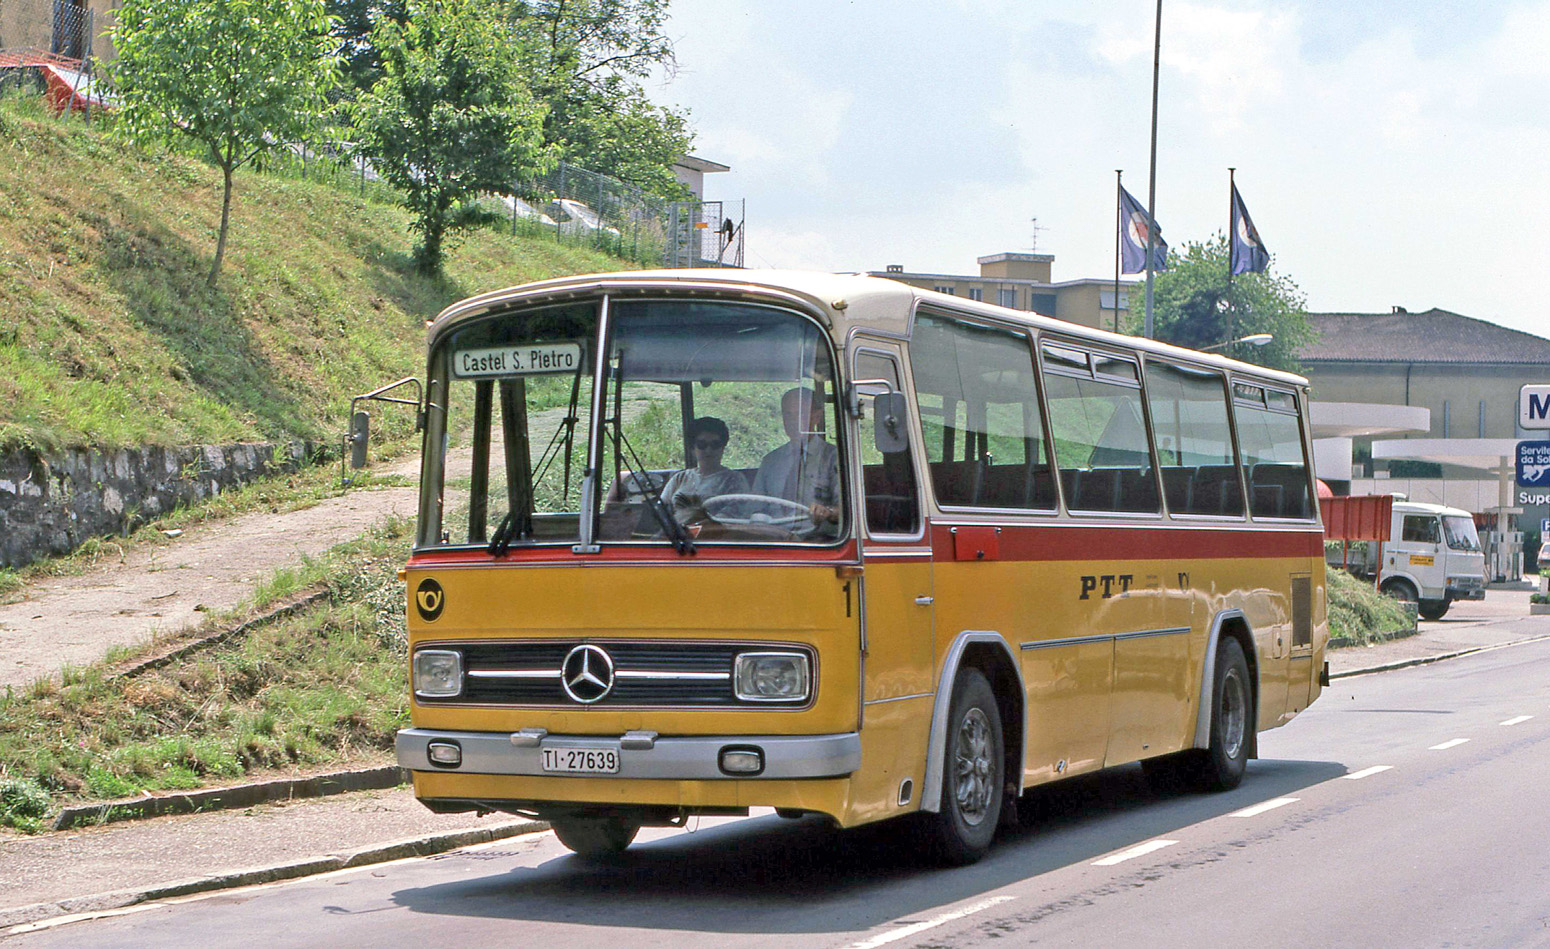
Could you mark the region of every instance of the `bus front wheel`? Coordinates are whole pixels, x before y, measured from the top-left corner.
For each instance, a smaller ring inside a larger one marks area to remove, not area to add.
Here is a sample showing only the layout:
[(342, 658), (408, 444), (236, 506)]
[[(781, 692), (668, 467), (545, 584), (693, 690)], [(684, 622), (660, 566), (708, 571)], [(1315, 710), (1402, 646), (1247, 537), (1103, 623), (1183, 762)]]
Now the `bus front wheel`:
[(1451, 602), (1447, 599), (1440, 599), (1434, 600), (1424, 599), (1419, 601), (1418, 612), (1420, 617), (1427, 620), (1436, 620), (1441, 618), (1448, 612)]
[(550, 822), (560, 842), (581, 857), (595, 859), (609, 857), (623, 852), (634, 839), (641, 826), (641, 822), (616, 816), (601, 817), (576, 817), (556, 818)]
[(942, 791), (939, 812), (928, 815), (928, 827), (935, 855), (945, 863), (959, 866), (976, 861), (988, 851), (998, 825), (1004, 801), (1004, 739), (999, 709), (993, 692), (983, 673), (971, 667), (960, 672), (955, 683), (950, 706), (944, 758)]

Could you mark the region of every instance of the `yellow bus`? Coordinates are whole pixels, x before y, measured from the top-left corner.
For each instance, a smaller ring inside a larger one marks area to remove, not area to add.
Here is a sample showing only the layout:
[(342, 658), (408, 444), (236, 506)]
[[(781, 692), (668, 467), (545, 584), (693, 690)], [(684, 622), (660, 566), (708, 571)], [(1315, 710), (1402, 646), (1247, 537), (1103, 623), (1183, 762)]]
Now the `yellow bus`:
[(1233, 788), (1256, 753), (1256, 733), (1288, 722), (1327, 685), (1324, 562), (1309, 450), (1305, 379), (1210, 355), (862, 276), (683, 270), (569, 277), (486, 294), (450, 306), (431, 325), (418, 534), (407, 568), (412, 706), (396, 749), (421, 801), (436, 812), (499, 810), (547, 819), (571, 850), (597, 856), (626, 848), (640, 827), (772, 806), (782, 815), (824, 814), (843, 827), (913, 814), (944, 862), (979, 858), (1020, 792), (1045, 782), (1139, 761), (1152, 780), (1203, 789)]

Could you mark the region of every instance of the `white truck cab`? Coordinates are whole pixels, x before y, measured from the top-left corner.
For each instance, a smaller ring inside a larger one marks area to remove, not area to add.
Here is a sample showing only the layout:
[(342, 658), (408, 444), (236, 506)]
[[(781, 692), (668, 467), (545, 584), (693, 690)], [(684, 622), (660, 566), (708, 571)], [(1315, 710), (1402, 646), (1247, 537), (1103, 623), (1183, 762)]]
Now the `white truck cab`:
[[(1376, 572), (1379, 589), (1398, 599), (1417, 602), (1420, 617), (1434, 620), (1444, 615), (1454, 600), (1484, 600), (1484, 557), (1472, 515), (1464, 510), (1428, 503), (1395, 500), (1389, 538), (1380, 544), (1369, 544), (1363, 554), (1347, 566), (1371, 578)], [(1381, 555), (1381, 562), (1375, 565), (1372, 559)]]

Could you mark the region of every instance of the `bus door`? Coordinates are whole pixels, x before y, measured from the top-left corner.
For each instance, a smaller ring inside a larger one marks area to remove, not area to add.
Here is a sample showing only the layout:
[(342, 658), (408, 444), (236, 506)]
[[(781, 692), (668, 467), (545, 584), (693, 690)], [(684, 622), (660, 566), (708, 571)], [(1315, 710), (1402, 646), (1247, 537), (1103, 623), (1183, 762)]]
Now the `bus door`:
[(931, 549), (924, 528), (908, 410), (897, 357), (880, 343), (876, 348), (856, 349), (852, 365), (862, 415), (856, 420), (859, 476), (851, 481), (862, 502), (864, 526), (860, 542), (863, 571), (859, 581), (864, 676), (862, 705), (863, 757), (871, 756), (887, 772), (877, 772), (878, 785), (870, 794), (857, 788), (857, 802), (871, 798), (888, 807), (908, 806), (919, 800), (934, 686), (933, 606), (934, 598)]

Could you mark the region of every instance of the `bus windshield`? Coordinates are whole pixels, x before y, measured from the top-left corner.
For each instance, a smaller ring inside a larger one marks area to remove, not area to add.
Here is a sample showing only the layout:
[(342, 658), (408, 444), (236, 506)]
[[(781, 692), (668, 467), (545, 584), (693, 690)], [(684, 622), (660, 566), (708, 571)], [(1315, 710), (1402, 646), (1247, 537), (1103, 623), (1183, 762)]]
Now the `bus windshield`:
[[(422, 544), (488, 546), (496, 554), (514, 545), (578, 543), (585, 519), (593, 518), (595, 541), (670, 545), (686, 550), (701, 542), (827, 544), (840, 540), (845, 522), (832, 354), (820, 327), (791, 311), (753, 305), (679, 300), (613, 302), (606, 340), (600, 349), (601, 306), (596, 302), (536, 308), (488, 317), (450, 333), (432, 360), (433, 388), (447, 393), (433, 408), (432, 436), (440, 442), (440, 494), (426, 510), (441, 523), (422, 534)], [(598, 351), (605, 352), (598, 429), (592, 429)], [(588, 486), (586, 474), (590, 459), (599, 459), (598, 477)]]
[(1476, 529), (1472, 518), (1455, 515), (1443, 515), (1441, 519), (1445, 539), (1449, 548), (1462, 551), (1479, 552), (1481, 548)]

